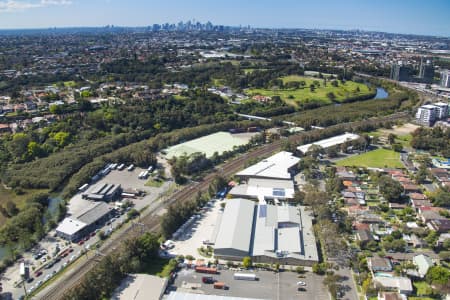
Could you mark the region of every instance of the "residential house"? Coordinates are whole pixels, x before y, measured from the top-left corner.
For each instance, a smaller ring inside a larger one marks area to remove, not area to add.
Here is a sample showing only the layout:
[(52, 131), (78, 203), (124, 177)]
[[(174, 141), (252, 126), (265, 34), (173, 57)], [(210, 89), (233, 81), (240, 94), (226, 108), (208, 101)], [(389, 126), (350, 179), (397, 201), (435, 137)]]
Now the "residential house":
[(356, 233), (356, 239), (361, 243), (359, 244), (364, 245), (373, 240), (374, 240), (374, 238), (370, 231), (365, 229), (361, 229), (363, 230), (357, 230)]
[(446, 240), (450, 240), (450, 233), (441, 233), (437, 241), (436, 242), (436, 247), (440, 248), (441, 246), (442, 248), (445, 241)]
[(404, 192), (405, 194), (416, 193), (420, 193), (421, 191), (420, 187), (417, 185), (409, 183), (401, 183), (402, 187), (404, 188)]
[(417, 212), (420, 207), (432, 207), (433, 205), (429, 200), (425, 200), (413, 199), (411, 201), (411, 207), (415, 209), (416, 211)]
[(6, 133), (11, 132), (11, 128), (10, 128), (9, 124), (3, 123), (1, 124), (0, 125), (0, 133)]
[(337, 169), (336, 176), (339, 178), (345, 181), (352, 181), (352, 182), (356, 180), (356, 175), (351, 172), (349, 172), (344, 169), (345, 170), (338, 171)]
[(421, 254), (413, 257), (413, 262), (416, 267), (417, 267), (417, 271), (419, 275), (419, 277), (424, 278), (429, 268), (431, 268), (434, 264), (430, 257), (429, 257), (425, 255)]
[(384, 258), (377, 255), (373, 257), (370, 257), (367, 259), (367, 263), (370, 270), (374, 273), (382, 271), (383, 272), (389, 272), (393, 270), (393, 267), (391, 262), (388, 258)]
[(396, 210), (401, 210), (407, 207), (408, 206), (404, 204), (394, 203), (389, 203), (389, 208)]
[(421, 222), (427, 223), (431, 221), (432, 220), (436, 220), (445, 219), (445, 217), (441, 215), (440, 215), (439, 211), (443, 210), (443, 208), (435, 207), (427, 207), (423, 206), (418, 208), (418, 217), (423, 221)]
[(378, 296), (378, 300), (407, 300), (407, 296), (396, 292), (379, 292)]
[(268, 96), (256, 95), (252, 97), (252, 100), (262, 103), (266, 103), (272, 101), (272, 98)]
[(411, 237), (410, 242), (410, 246), (413, 246), (415, 248), (422, 248), (427, 246), (427, 244), (423, 239), (419, 238), (416, 234), (413, 234), (409, 237)]
[(25, 107), (27, 111), (29, 111), (36, 110), (37, 108), (37, 107), (36, 103), (35, 103), (31, 101), (27, 101), (25, 102), (24, 103)]
[(413, 291), (412, 283), (410, 279), (405, 277), (391, 277), (379, 276), (375, 276), (374, 279), (374, 284), (386, 290), (391, 291), (395, 291), (399, 293), (407, 295), (412, 293)]
[(448, 219), (433, 219), (427, 223), (428, 228), (435, 231), (439, 233), (446, 233), (450, 231), (450, 220)]

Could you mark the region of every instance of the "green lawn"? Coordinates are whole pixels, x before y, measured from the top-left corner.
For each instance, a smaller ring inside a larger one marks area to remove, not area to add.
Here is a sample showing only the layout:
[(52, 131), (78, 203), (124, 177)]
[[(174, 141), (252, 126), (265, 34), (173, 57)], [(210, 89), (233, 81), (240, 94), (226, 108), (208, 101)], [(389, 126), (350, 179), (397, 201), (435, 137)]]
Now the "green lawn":
[(154, 187), (161, 187), (164, 183), (164, 181), (160, 180), (155, 180), (152, 178), (150, 178), (145, 184), (145, 186)]
[(413, 284), (416, 290), (416, 295), (421, 296), (426, 296), (432, 294), (432, 289), (430, 285), (427, 282), (423, 281), (417, 281), (413, 283)]
[(72, 88), (76, 86), (78, 84), (74, 81), (65, 81), (64, 84), (65, 87), (72, 87)]
[(381, 148), (376, 150), (365, 153), (360, 155), (354, 156), (341, 160), (336, 163), (337, 166), (353, 166), (362, 167), (385, 168), (402, 168), (404, 167), (400, 160), (400, 154), (392, 150), (382, 149)]
[(408, 134), (404, 135), (400, 135), (396, 137), (395, 141), (396, 143), (400, 143), (403, 147), (403, 148), (408, 147), (410, 147), (410, 143), (412, 139), (412, 135), (411, 134)]
[[(295, 81), (299, 82), (304, 81), (305, 83), (305, 87), (294, 89), (248, 89), (246, 93), (251, 96), (257, 95), (270, 96), (279, 96), (282, 100), (291, 105), (297, 106), (301, 103), (306, 103), (317, 102), (321, 104), (329, 104), (333, 102), (328, 95), (329, 93), (333, 93), (335, 97), (334, 102), (342, 102), (353, 97), (367, 95), (376, 92), (364, 84), (348, 81), (343, 84), (339, 81), (339, 85), (335, 88), (328, 79), (325, 87), (324, 83), (324, 79), (293, 75), (281, 77), (284, 84)], [(313, 82), (318, 82), (319, 84), (313, 92), (310, 89), (310, 85), (315, 83)], [(356, 91), (358, 87), (360, 91)]]

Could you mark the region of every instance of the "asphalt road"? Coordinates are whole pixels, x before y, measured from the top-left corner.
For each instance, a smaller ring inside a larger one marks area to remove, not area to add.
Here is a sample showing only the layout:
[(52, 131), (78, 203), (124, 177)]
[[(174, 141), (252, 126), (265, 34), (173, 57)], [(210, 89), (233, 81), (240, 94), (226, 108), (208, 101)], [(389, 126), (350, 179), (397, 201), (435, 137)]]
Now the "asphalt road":
[[(47, 261), (43, 266), (32, 271), (30, 267), (30, 276), (33, 280), (30, 282), (25, 282), (25, 290), (22, 285), (9, 291), (3, 296), (7, 299), (17, 299), (25, 294), (26, 289), (28, 295), (35, 290), (46, 281), (52, 278), (56, 274), (64, 269), (83, 255), (87, 256), (93, 254), (85, 254), (89, 249), (93, 249), (93, 245), (100, 239), (95, 235), (93, 236), (87, 236), (88, 240), (81, 244), (75, 243), (71, 243), (70, 246), (60, 249), (62, 250), (72, 248), (71, 252), (65, 257), (54, 263), (51, 267), (47, 268), (45, 267), (53, 258)], [(126, 219), (126, 214), (113, 219), (112, 220), (111, 224), (105, 226), (99, 229), (106, 231), (113, 228)], [(34, 259), (25, 261), (31, 266), (36, 265), (36, 261)]]

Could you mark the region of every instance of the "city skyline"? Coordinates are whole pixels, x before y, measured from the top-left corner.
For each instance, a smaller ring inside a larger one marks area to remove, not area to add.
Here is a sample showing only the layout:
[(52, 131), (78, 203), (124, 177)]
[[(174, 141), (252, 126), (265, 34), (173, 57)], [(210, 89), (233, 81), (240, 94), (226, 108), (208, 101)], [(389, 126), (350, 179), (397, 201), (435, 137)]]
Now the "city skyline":
[(421, 35), (450, 36), (450, 21), (448, 17), (450, 2), (443, 0), (431, 0), (425, 4), (421, 1), (391, 1), (383, 0), (375, 2), (350, 0), (338, 2), (324, 0), (319, 3), (313, 2), (287, 0), (275, 2), (266, 0), (258, 1), (258, 4), (244, 3), (233, 0), (225, 2), (198, 0), (187, 3), (180, 0), (173, 0), (162, 3), (153, 1), (132, 0), (127, 2), (112, 0), (96, 0), (88, 2), (87, 0), (0, 0), (0, 29), (46, 28), (57, 27), (99, 27), (108, 25), (121, 26), (147, 26), (157, 23), (176, 23), (180, 21), (195, 20), (203, 23), (209, 21), (215, 24), (235, 26), (250, 26), (256, 28), (293, 28), (359, 30)]

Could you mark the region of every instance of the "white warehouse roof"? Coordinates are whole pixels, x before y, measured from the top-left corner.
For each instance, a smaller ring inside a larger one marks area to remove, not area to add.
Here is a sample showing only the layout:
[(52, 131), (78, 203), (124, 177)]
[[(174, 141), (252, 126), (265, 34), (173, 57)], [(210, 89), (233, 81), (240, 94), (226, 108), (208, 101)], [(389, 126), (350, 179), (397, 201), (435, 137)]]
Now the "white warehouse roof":
[(296, 157), (290, 152), (282, 151), (268, 158), (261, 161), (256, 164), (251, 166), (236, 174), (238, 176), (243, 176), (261, 178), (291, 179), (291, 175), (289, 171), (293, 166), (297, 165), (301, 158)]
[(313, 229), (311, 213), (306, 211), (304, 207), (300, 206), (290, 206), (286, 205), (280, 206), (262, 204), (258, 204), (250, 200), (242, 199), (233, 199), (225, 201), (227, 204), (223, 215), (215, 245), (215, 256), (247, 256), (249, 252), (251, 256), (263, 256), (275, 258), (286, 257), (290, 257), (301, 260), (312, 261), (318, 261), (318, 256)]
[(358, 139), (360, 136), (356, 134), (348, 133), (346, 133), (341, 135), (335, 136), (331, 138), (325, 139), (312, 143), (304, 145), (298, 147), (296, 148), (304, 154), (308, 151), (311, 146), (314, 145), (320, 146), (325, 149), (336, 145), (342, 144), (347, 141), (352, 141)]
[(226, 201), (226, 205), (216, 240), (215, 247), (216, 252), (221, 250), (219, 249), (232, 249), (241, 252), (249, 253), (250, 249), (251, 236), (252, 232), (253, 218), (255, 208), (255, 204), (253, 201), (240, 199), (231, 199)]
[(294, 188), (294, 184), (292, 180), (269, 179), (255, 178), (250, 178), (247, 184), (241, 184), (234, 187), (229, 193), (238, 197), (249, 197), (257, 199), (260, 201), (263, 201), (267, 199), (277, 199), (281, 200), (294, 198), (295, 191)]
[(56, 231), (70, 236), (76, 233), (82, 229), (87, 226), (87, 224), (83, 222), (76, 219), (69, 218), (65, 218), (58, 226), (56, 229)]

